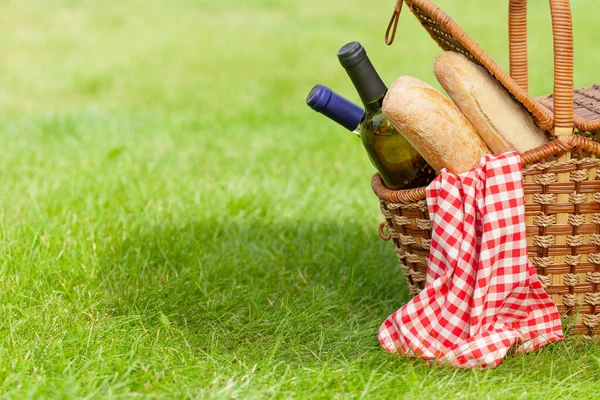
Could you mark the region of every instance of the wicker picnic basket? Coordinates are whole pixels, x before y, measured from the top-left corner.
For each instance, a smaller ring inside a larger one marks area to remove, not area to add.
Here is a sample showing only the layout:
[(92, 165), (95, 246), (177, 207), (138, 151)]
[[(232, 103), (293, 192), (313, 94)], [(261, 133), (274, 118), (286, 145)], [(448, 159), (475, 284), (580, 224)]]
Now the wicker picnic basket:
[[(600, 334), (600, 157), (600, 143), (591, 139), (600, 129), (600, 85), (573, 90), (573, 45), (570, 0), (550, 0), (554, 41), (554, 94), (534, 100), (528, 96), (526, 0), (511, 0), (509, 8), (510, 76), (503, 71), (451, 18), (429, 0), (403, 0), (437, 43), (444, 49), (461, 53), (488, 70), (533, 117), (537, 125), (551, 134), (555, 139), (539, 147), (522, 154), (528, 251), (530, 258), (546, 291), (550, 294), (562, 315), (571, 317), (570, 332), (588, 335)], [(411, 295), (418, 293), (424, 286), (431, 231), (424, 188), (405, 190), (389, 190), (377, 173), (372, 179), (372, 186), (381, 203), (381, 209), (386, 221), (379, 226), (381, 238), (393, 241), (398, 258), (407, 280)], [(398, 0), (386, 34), (386, 43), (392, 42), (403, 1)]]

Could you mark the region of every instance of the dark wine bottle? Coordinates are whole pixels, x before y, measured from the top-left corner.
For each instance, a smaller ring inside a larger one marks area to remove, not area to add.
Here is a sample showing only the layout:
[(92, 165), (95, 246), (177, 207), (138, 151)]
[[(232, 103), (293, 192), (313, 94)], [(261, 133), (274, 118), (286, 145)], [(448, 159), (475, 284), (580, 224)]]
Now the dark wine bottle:
[(360, 127), (365, 115), (365, 110), (359, 106), (355, 104), (323, 85), (317, 84), (311, 90), (307, 97), (306, 102), (312, 109), (326, 116), (351, 131), (360, 137)]
[(387, 88), (367, 56), (366, 51), (360, 43), (355, 41), (344, 45), (338, 52), (338, 59), (350, 77), (364, 105), (366, 113), (363, 121), (360, 125), (360, 136), (364, 146), (371, 160), (383, 179), (387, 187), (391, 189), (405, 189), (426, 186), (435, 178), (436, 174), (424, 159), (392, 125), (383, 114), (381, 109)]

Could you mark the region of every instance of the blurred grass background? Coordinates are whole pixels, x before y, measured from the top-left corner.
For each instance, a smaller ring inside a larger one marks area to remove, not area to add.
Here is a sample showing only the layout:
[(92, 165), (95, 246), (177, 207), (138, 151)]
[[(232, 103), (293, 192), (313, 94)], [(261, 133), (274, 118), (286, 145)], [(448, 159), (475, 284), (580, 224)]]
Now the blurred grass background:
[[(0, 398), (304, 398), (596, 398), (600, 385), (597, 380), (600, 352), (597, 346), (581, 347), (574, 338), (526, 356), (511, 356), (494, 371), (463, 371), (429, 366), (386, 354), (375, 340), (381, 321), (408, 299), (391, 244), (382, 242), (375, 233), (380, 218), (377, 201), (369, 186), (373, 170), (358, 140), (304, 105), (305, 96), (314, 83), (326, 84), (358, 103), (358, 98), (334, 54), (341, 45), (354, 39), (362, 42), (387, 84), (400, 75), (414, 75), (436, 86), (431, 64), (439, 49), (405, 8), (393, 47), (383, 45), (383, 34), (395, 1), (215, 1), (199, 0), (17, 0), (0, 2), (0, 138), (2, 182), (0, 202)], [(502, 66), (507, 67), (507, 2), (439, 0), (438, 4), (454, 17)], [(577, 86), (598, 83), (600, 32), (594, 27), (599, 9), (594, 0), (574, 0)], [(541, 95), (552, 91), (552, 48), (547, 2), (530, 2), (530, 68), (532, 95)]]

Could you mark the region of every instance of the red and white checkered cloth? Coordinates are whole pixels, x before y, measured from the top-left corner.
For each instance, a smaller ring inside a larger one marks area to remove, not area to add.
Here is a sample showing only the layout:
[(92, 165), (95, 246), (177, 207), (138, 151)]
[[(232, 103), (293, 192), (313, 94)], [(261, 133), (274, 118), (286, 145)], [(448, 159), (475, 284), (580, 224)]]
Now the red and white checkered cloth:
[(512, 345), (518, 344), (517, 351), (527, 352), (563, 338), (560, 317), (556, 307), (544, 290), (528, 260), (527, 253), (524, 204), (520, 158), (515, 151), (502, 154), (485, 156), (474, 170), (456, 175), (445, 170), (427, 187), (427, 202), (433, 230), (425, 289), (408, 303), (385, 320), (379, 331), (379, 341), (389, 353), (397, 352), (437, 362), (468, 368), (498, 366)]

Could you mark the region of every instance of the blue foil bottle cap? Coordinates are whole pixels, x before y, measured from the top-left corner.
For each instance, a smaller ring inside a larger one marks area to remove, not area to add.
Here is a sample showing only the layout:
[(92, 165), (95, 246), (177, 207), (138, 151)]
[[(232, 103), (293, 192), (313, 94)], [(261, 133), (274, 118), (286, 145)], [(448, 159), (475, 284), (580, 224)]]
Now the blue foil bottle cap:
[(364, 119), (365, 113), (364, 109), (336, 93), (329, 88), (323, 85), (317, 84), (311, 90), (307, 97), (306, 102), (312, 109), (323, 114), (353, 132)]
[(320, 112), (326, 107), (330, 100), (333, 93), (331, 89), (323, 85), (317, 84), (311, 90), (308, 95), (306, 100), (307, 104), (315, 111)]

